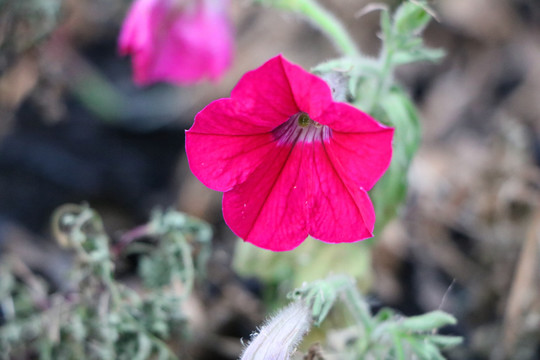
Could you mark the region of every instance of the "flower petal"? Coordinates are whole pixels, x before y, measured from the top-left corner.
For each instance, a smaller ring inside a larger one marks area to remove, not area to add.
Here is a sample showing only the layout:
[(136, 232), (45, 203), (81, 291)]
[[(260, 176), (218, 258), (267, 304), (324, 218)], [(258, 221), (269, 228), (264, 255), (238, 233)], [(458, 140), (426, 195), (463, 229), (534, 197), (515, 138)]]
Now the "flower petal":
[(375, 216), (373, 206), (365, 190), (360, 187), (350, 183), (336, 167), (330, 158), (324, 142), (314, 142), (311, 163), (313, 176), (310, 191), (309, 234), (319, 240), (330, 243), (353, 242), (372, 237), (372, 232), (374, 228)]
[[(286, 61), (283, 57), (277, 56), (267, 62), (259, 68), (245, 74), (232, 92), (231, 98), (214, 101), (196, 115), (194, 125), (186, 134), (186, 150), (191, 170), (206, 186), (219, 191), (227, 191), (237, 184), (243, 182), (261, 163), (268, 152), (272, 150), (270, 132), (299, 111), (291, 92), (287, 71), (295, 76), (294, 81), (299, 81), (305, 78), (305, 82), (317, 88), (318, 80), (324, 84), (326, 93), (330, 91), (323, 81)], [(309, 86), (303, 88), (299, 85), (295, 85), (300, 91), (309, 92)], [(278, 87), (280, 91), (272, 90), (263, 86)]]
[(208, 187), (218, 191), (227, 191), (237, 184), (243, 182), (265, 159), (268, 153), (274, 150), (276, 146), (276, 140), (270, 131), (274, 128), (274, 123), (261, 117), (256, 117), (245, 110), (242, 104), (233, 99), (221, 99), (213, 102), (196, 115), (194, 124), (186, 133), (186, 152), (190, 167), (195, 176)]
[(291, 250), (304, 241), (308, 234), (307, 229), (306, 178), (302, 145), (295, 146), (278, 146), (248, 178), (244, 183), (240, 184), (224, 194), (223, 201), (223, 209), (224, 219), (233, 232), (246, 241), (259, 247), (275, 251)]
[(390, 128), (379, 123), (367, 114), (348, 104), (344, 103), (335, 102), (326, 107), (324, 112), (319, 117), (313, 118), (313, 120), (329, 127), (335, 131), (350, 133), (357, 133), (376, 132), (392, 128)]
[(134, 81), (139, 85), (144, 85), (156, 80), (152, 68), (156, 58), (159, 53), (159, 47), (156, 43), (156, 33), (157, 29), (162, 27), (163, 20), (167, 15), (169, 8), (168, 3), (157, 0), (137, 0), (132, 5), (122, 27), (119, 39), (119, 46), (120, 54), (125, 55), (131, 54), (133, 57)]
[(330, 159), (342, 176), (346, 176), (353, 183), (364, 188), (364, 190), (369, 191), (387, 169), (390, 163), (392, 155), (392, 145), (393, 129), (387, 128), (378, 132), (368, 133), (343, 133), (334, 131), (329, 142), (325, 144)]
[(195, 116), (194, 124), (188, 131), (188, 133), (202, 133), (228, 135), (256, 135), (270, 132), (284, 121), (257, 116), (246, 109), (242, 103), (233, 99), (218, 99), (208, 105)]
[(320, 116), (323, 111), (332, 103), (332, 96), (331, 89), (325, 81), (318, 77), (306, 71), (299, 66), (289, 62), (281, 56), (280, 57), (283, 68), (289, 81), (290, 87), (296, 103), (300, 110), (307, 113), (310, 117), (314, 118)]
[(120, 53), (124, 55), (131, 54), (133, 58), (134, 79), (137, 84), (144, 85), (159, 81), (167, 81), (183, 85), (192, 84), (207, 77), (213, 80), (217, 80), (230, 65), (232, 61), (233, 45), (233, 36), (232, 27), (227, 17), (226, 10), (226, 5), (199, 0), (180, 6), (173, 1), (167, 0), (135, 0), (124, 22), (119, 39)]
[(198, 179), (209, 188), (218, 191), (227, 191), (237, 184), (244, 182), (249, 175), (263, 162), (269, 152), (275, 149), (275, 140), (270, 133), (251, 136), (210, 134), (186, 132), (186, 152), (191, 170)]
[(151, 42), (152, 36), (152, 19), (153, 17), (148, 14), (153, 14), (159, 16), (159, 13), (164, 13), (165, 9), (155, 0), (138, 0), (133, 3), (124, 21), (119, 37), (119, 51), (121, 55), (126, 55), (140, 51), (144, 47)]
[(275, 127), (284, 122), (291, 116), (300, 111), (292, 94), (288, 76), (284, 69), (284, 65), (287, 61), (280, 55), (269, 60), (257, 69), (248, 72), (241, 78), (236, 86), (231, 93), (231, 98), (241, 100), (244, 112), (250, 112), (258, 118), (262, 118), (270, 122), (270, 120), (277, 121)]
[[(392, 153), (391, 143), (394, 130), (378, 123), (368, 115), (349, 105), (332, 101), (331, 90), (324, 81), (285, 60), (282, 56), (277, 56), (260, 67), (244, 75), (228, 99), (216, 100), (196, 115), (194, 126), (186, 133), (186, 151), (192, 172), (208, 187), (225, 192), (223, 199), (223, 213), (226, 222), (235, 234), (259, 247), (276, 251), (290, 250), (298, 246), (309, 235), (328, 243), (353, 242), (371, 237), (375, 221), (375, 213), (367, 192), (388, 167)], [(308, 113), (307, 123), (301, 123), (298, 115)], [(286, 134), (281, 133), (282, 125), (287, 125)]]
[[(224, 12), (220, 13), (207, 7), (204, 1), (197, 5), (197, 9), (194, 14), (186, 13), (179, 13), (174, 22), (160, 34), (156, 29), (156, 49), (149, 76), (155, 81), (165, 79), (182, 84), (192, 84), (208, 76), (215, 80), (229, 67), (232, 61), (232, 50), (233, 44), (232, 29)], [(164, 22), (169, 21), (165, 17)]]

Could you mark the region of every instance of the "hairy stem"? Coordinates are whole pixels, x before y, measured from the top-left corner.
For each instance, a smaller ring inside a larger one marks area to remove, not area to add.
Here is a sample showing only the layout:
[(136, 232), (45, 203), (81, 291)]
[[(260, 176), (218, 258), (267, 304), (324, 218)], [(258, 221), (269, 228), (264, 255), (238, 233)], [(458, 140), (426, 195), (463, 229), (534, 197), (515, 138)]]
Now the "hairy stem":
[(340, 20), (314, 0), (265, 0), (261, 1), (283, 9), (296, 12), (301, 14), (308, 18), (328, 36), (343, 55), (351, 57), (357, 57), (361, 55), (354, 41)]

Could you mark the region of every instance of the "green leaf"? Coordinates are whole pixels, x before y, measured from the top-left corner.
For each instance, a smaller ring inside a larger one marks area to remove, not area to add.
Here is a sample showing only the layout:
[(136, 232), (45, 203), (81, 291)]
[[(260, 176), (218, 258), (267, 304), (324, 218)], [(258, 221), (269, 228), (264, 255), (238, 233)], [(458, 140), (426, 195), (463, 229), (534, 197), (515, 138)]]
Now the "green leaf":
[(419, 37), (410, 35), (401, 34), (397, 34), (395, 43), (396, 43), (394, 54), (398, 51), (413, 51), (423, 46), (423, 39)]
[(429, 342), (426, 342), (422, 345), (424, 345), (424, 348), (427, 352), (430, 360), (445, 360), (440, 351), (436, 346)]
[(352, 94), (358, 94), (357, 98), (358, 98), (354, 105), (361, 110), (364, 109), (364, 110), (369, 109), (373, 102), (373, 97), (376, 96), (379, 85), (378, 75), (374, 76), (364, 76), (359, 79), (356, 84), (356, 91)]
[(397, 34), (417, 34), (423, 31), (431, 19), (431, 15), (427, 12), (425, 7), (418, 3), (405, 2), (397, 9), (394, 15), (394, 28)]
[(445, 55), (445, 51), (441, 49), (435, 49), (423, 47), (417, 49), (406, 51), (401, 50), (394, 53), (392, 60), (393, 65), (400, 65), (404, 64), (417, 62), (422, 61), (426, 61), (435, 62), (441, 59)]
[(399, 325), (400, 328), (406, 331), (412, 331), (419, 332), (430, 331), (448, 325), (452, 325), (457, 323), (457, 320), (451, 315), (442, 311), (437, 310), (424, 314), (407, 318), (402, 321)]
[(393, 318), (395, 316), (395, 312), (392, 309), (388, 308), (382, 308), (382, 309), (378, 311), (375, 317), (375, 318), (377, 322), (381, 322), (386, 321)]
[(144, 360), (150, 358), (150, 357), (152, 353), (152, 341), (149, 339), (148, 335), (141, 331), (139, 331), (137, 335), (137, 351), (135, 357), (133, 357), (133, 360)]
[(407, 191), (407, 174), (410, 163), (420, 143), (420, 126), (416, 108), (408, 96), (401, 88), (395, 86), (388, 92), (380, 97), (379, 106), (373, 114), (375, 118), (384, 123), (395, 128), (393, 146), (394, 153), (389, 169), (370, 192), (374, 205), (377, 218), (375, 233), (377, 236), (384, 227), (397, 213), (400, 204), (404, 201)]
[(428, 335), (426, 338), (431, 342), (435, 344), (436, 345), (447, 348), (454, 347), (459, 345), (463, 342), (463, 338), (458, 336), (435, 335)]
[(395, 127), (394, 141), (395, 149), (405, 162), (403, 165), (408, 166), (420, 143), (420, 130), (419, 117), (415, 106), (412, 102), (407, 94), (400, 88), (396, 86), (392, 88), (390, 92), (381, 98), (380, 106), (384, 112), (384, 116), (387, 120), (388, 125)]
[(425, 342), (423, 341), (418, 341), (417, 339), (413, 338), (407, 338), (407, 341), (410, 346), (414, 352), (418, 357), (421, 360), (431, 360), (430, 349), (425, 348)]
[(402, 340), (398, 333), (394, 332), (392, 332), (392, 342), (394, 346), (394, 351), (395, 359), (398, 360), (406, 360), (404, 348), (402, 342)]

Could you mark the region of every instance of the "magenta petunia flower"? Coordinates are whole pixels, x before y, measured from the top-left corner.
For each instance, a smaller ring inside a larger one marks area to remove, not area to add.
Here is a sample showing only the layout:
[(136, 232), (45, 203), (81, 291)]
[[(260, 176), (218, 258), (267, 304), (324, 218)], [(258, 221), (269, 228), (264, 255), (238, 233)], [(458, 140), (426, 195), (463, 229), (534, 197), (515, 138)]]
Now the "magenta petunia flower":
[(163, 81), (184, 85), (192, 84), (206, 78), (217, 80), (231, 65), (233, 46), (232, 28), (227, 17), (227, 0), (135, 0), (123, 24), (119, 39), (120, 54), (133, 56), (134, 80), (137, 84), (142, 85)]
[(194, 125), (186, 133), (186, 151), (191, 171), (209, 188), (224, 192), (223, 201), (224, 219), (234, 233), (243, 239), (262, 248), (278, 251), (291, 250), (304, 241), (308, 235), (327, 243), (355, 242), (372, 236), (375, 219), (374, 209), (367, 193), (386, 170), (391, 160), (393, 129), (380, 124), (366, 114), (351, 105), (333, 101), (330, 88), (322, 79), (289, 62), (280, 55), (270, 60), (257, 69), (246, 73), (233, 90), (230, 98), (215, 100), (196, 115)]

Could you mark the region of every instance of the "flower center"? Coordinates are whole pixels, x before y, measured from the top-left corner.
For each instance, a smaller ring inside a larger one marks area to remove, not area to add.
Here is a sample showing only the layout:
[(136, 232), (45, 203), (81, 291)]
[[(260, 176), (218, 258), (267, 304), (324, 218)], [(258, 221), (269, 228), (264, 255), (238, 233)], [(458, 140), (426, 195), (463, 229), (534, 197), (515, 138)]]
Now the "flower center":
[(330, 139), (332, 132), (329, 127), (316, 122), (310, 118), (308, 114), (304, 112), (298, 112), (290, 117), (286, 122), (275, 128), (272, 132), (279, 144), (294, 144), (298, 142), (307, 143), (311, 143), (315, 141), (319, 141), (322, 142)]
[(303, 112), (302, 112), (297, 116), (298, 120), (298, 125), (301, 127), (306, 127), (310, 125), (310, 123), (314, 123), (313, 122), (309, 116), (309, 115)]

